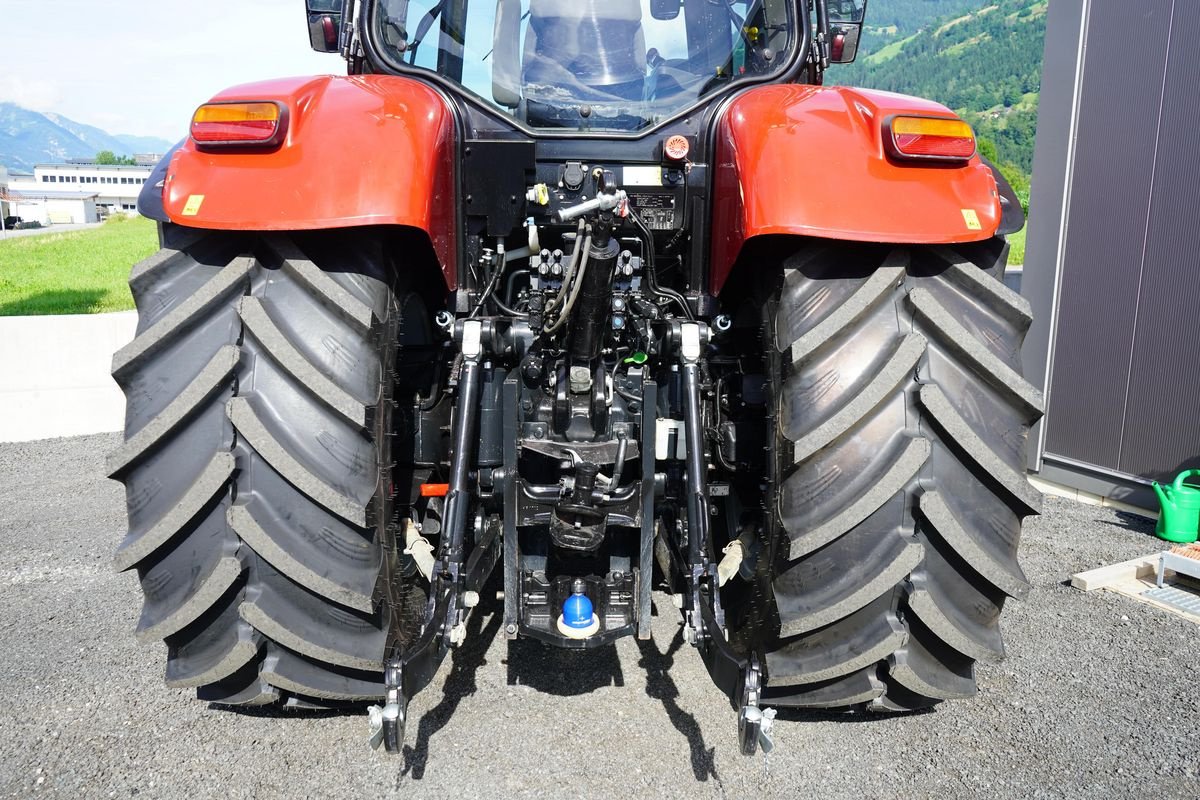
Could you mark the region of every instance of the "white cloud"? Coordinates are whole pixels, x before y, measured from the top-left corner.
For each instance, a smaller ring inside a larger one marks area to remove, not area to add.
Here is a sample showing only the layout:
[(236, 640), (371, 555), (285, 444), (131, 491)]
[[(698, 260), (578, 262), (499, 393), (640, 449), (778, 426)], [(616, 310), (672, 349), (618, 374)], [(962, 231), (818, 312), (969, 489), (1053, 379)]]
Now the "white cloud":
[(10, 102), (35, 111), (57, 111), (63, 100), (63, 93), (57, 84), (48, 80), (0, 76), (0, 101)]

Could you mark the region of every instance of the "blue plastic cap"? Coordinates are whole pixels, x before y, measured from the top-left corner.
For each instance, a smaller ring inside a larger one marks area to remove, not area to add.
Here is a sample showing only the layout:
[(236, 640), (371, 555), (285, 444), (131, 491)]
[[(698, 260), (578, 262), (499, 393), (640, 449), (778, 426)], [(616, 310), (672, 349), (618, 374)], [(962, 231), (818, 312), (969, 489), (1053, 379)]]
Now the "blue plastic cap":
[(593, 604), (585, 594), (574, 594), (564, 602), (562, 615), (564, 625), (573, 628), (586, 628), (593, 623)]

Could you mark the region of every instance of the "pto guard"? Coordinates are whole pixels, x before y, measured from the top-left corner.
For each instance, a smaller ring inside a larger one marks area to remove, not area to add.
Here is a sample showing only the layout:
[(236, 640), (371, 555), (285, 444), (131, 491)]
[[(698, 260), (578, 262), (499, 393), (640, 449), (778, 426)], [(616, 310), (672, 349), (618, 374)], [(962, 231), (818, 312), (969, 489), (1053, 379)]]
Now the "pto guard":
[(963, 166), (897, 161), (883, 151), (883, 121), (896, 114), (957, 118), (951, 111), (937, 103), (901, 95), (850, 88), (801, 85), (774, 85), (749, 90), (733, 99), (717, 126), (712, 257), (710, 292), (719, 294), (745, 242), (760, 235), (787, 234), (855, 241), (915, 244), (958, 243), (988, 239), (997, 233), (1002, 214), (997, 184), (991, 170), (976, 154)]
[(283, 79), (240, 86), (218, 93), (213, 102), (271, 100), (285, 104), (289, 118), (285, 141), (270, 149), (200, 147), (190, 138), (172, 155), (163, 190), (163, 210), (169, 221), (184, 226), (226, 230), (293, 231), (376, 225), (408, 226), (427, 232), (450, 289), (456, 288), (456, 254), (454, 182), (454, 127), (452, 114), (444, 99), (427, 85), (402, 77), (370, 75)]

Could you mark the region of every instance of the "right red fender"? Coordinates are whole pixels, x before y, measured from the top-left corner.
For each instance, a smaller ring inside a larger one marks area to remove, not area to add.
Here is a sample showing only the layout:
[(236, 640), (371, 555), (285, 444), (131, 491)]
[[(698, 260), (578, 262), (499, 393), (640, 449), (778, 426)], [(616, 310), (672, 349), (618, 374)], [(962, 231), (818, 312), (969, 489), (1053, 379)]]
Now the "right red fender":
[(843, 87), (773, 85), (749, 90), (735, 98), (718, 124), (710, 292), (719, 294), (745, 242), (758, 235), (788, 234), (856, 241), (902, 243), (954, 243), (987, 239), (996, 234), (1001, 218), (999, 195), (991, 169), (976, 155), (962, 167), (893, 160), (883, 149), (883, 121), (896, 113), (955, 118), (951, 110), (930, 101), (896, 94)]

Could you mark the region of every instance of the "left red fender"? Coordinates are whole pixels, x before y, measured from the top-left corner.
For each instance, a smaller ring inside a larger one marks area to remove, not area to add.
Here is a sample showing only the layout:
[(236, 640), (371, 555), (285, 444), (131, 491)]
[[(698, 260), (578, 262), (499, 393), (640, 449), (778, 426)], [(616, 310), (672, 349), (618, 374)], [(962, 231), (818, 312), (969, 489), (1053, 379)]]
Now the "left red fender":
[(420, 229), (428, 235), (450, 289), (456, 286), (456, 253), (454, 179), (455, 128), (452, 113), (443, 98), (428, 86), (404, 77), (371, 75), (283, 79), (234, 87), (215, 96), (213, 102), (275, 101), (287, 108), (287, 130), (282, 143), (263, 150), (202, 148), (189, 138), (171, 159), (163, 191), (164, 211), (178, 225), (229, 230), (309, 230), (374, 225), (398, 225)]

